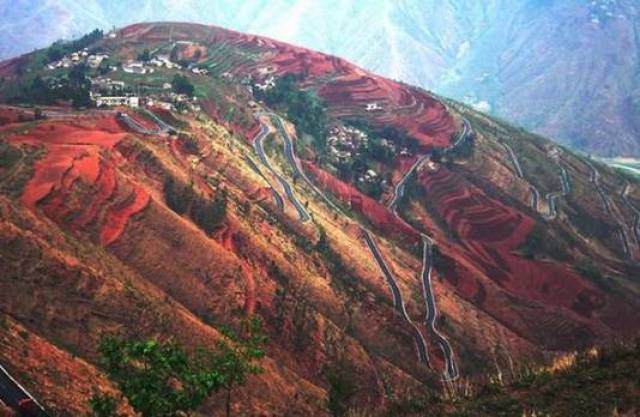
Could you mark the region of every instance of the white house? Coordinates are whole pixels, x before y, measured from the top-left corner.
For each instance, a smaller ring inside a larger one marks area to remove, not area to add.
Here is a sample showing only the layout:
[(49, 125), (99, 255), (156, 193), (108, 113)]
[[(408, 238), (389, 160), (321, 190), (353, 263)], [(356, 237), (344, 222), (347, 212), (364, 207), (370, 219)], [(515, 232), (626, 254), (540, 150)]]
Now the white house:
[(123, 71), (128, 73), (145, 74), (147, 73), (147, 69), (145, 68), (143, 63), (138, 61), (133, 61), (131, 62), (122, 66)]
[(370, 112), (373, 111), (381, 110), (382, 109), (377, 102), (366, 103), (366, 111)]
[(102, 97), (96, 97), (96, 104), (98, 107), (105, 106), (127, 106), (133, 108), (138, 108), (140, 102), (139, 97), (134, 96), (130, 97), (122, 96), (106, 96)]

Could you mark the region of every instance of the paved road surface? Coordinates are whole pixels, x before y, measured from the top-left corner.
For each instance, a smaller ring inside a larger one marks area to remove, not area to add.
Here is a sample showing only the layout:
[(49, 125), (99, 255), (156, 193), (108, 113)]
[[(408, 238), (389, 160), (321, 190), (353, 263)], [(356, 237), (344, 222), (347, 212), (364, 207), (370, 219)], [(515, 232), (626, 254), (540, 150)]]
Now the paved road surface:
[(445, 359), (445, 370), (443, 374), (445, 381), (451, 381), (455, 380), (460, 376), (457, 368), (453, 351), (447, 338), (437, 330), (436, 324), (437, 316), (437, 309), (432, 287), (433, 253), (433, 244), (431, 239), (425, 235), (422, 235), (423, 247), (423, 268), (421, 273), (424, 299), (427, 305), (426, 322), (436, 342), (442, 351)]
[(160, 128), (164, 131), (171, 134), (177, 133), (181, 130), (166, 122), (155, 114), (146, 108), (143, 108), (143, 112), (153, 119)]
[(126, 113), (118, 113), (117, 117), (125, 123), (129, 127), (133, 130), (145, 135), (159, 135), (167, 132), (161, 129), (155, 130), (151, 130), (146, 128), (139, 123), (133, 119)]
[(539, 209), (540, 193), (536, 186), (530, 185), (531, 197), (531, 208), (537, 212), (539, 211)]
[(511, 146), (505, 143), (502, 143), (505, 148), (506, 148), (511, 159), (517, 174), (519, 178), (524, 178), (524, 174), (518, 158), (517, 156), (511, 147)]
[[(424, 248), (422, 277), (423, 293), (428, 312), (427, 317), (427, 324), (437, 343), (443, 352), (446, 362), (443, 380), (448, 381), (457, 379), (459, 375), (455, 361), (453, 351), (448, 341), (437, 329), (435, 325), (437, 313), (435, 300), (431, 288), (432, 254), (432, 248), (430, 239), (423, 235), (423, 239), (429, 243)], [(411, 328), (416, 345), (420, 362), (429, 365), (428, 351), (423, 335), (407, 313), (401, 292), (394, 275), (384, 259), (370, 231), (361, 226), (362, 236), (384, 276), (391, 290), (395, 308)], [(272, 119), (284, 141), (284, 151), (291, 166), (299, 177), (303, 179), (328, 205), (344, 215), (342, 211), (311, 182), (302, 169), (295, 153), (293, 142), (285, 129), (283, 120), (277, 114), (272, 114)], [(421, 155), (396, 186), (394, 190), (394, 195), (388, 206), (399, 219), (404, 222), (397, 214), (397, 203), (403, 196), (408, 179), (431, 154)], [(465, 118), (463, 131), (459, 135), (456, 141), (447, 149), (452, 149), (460, 144), (472, 131), (469, 123)]]
[(38, 403), (32, 395), (12, 377), (6, 369), (0, 365), (0, 400), (18, 412), (20, 416), (31, 417), (49, 417), (42, 406)]
[(396, 280), (394, 276), (383, 257), (371, 233), (362, 227), (362, 235), (375, 260), (386, 279), (392, 293), (395, 308), (401, 315), (405, 321), (411, 328), (418, 352), (419, 362), (429, 365), (428, 353), (425, 340), (422, 334), (418, 328), (408, 315), (403, 299)]
[(606, 196), (600, 184), (600, 173), (591, 162), (585, 159), (585, 163), (589, 168), (591, 172), (590, 182), (592, 183), (599, 195), (603, 204), (603, 206), (608, 214), (612, 214), (611, 206), (609, 201)]
[(248, 156), (245, 156), (245, 160), (254, 171), (255, 172), (266, 181), (270, 188), (271, 189), (274, 202), (280, 211), (284, 211), (284, 201), (282, 197), (273, 186), (266, 176), (262, 172), (253, 159)]
[(256, 152), (260, 160), (276, 178), (280, 182), (287, 197), (298, 213), (301, 222), (307, 222), (311, 220), (311, 217), (305, 208), (296, 197), (292, 187), (285, 178), (275, 171), (268, 158), (264, 150), (263, 142), (269, 132), (268, 127), (261, 122), (261, 130), (254, 140), (253, 144)]

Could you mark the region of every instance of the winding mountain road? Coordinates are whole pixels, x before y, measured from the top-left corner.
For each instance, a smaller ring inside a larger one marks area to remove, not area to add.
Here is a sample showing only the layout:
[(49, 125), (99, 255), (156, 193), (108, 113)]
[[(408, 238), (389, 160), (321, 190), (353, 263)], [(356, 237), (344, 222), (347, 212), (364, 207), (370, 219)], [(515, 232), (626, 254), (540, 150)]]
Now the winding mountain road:
[(568, 173), (565, 167), (561, 167), (561, 175), (560, 175), (562, 191), (563, 196), (570, 194), (571, 190), (571, 184), (570, 182)]
[(425, 154), (417, 159), (417, 160), (398, 183), (394, 189), (394, 194), (391, 200), (388, 204), (388, 208), (398, 217), (397, 209), (397, 205), (404, 195), (406, 184), (413, 173), (423, 164), (426, 159), (430, 157), (430, 154)]
[[(421, 278), (424, 298), (427, 309), (426, 322), (436, 342), (442, 351), (445, 359), (445, 368), (443, 375), (443, 381), (453, 381), (460, 376), (456, 365), (453, 351), (447, 339), (436, 329), (437, 309), (431, 283), (432, 261), (432, 239), (421, 233), (423, 241), (423, 264)], [(383, 274), (392, 293), (394, 306), (411, 329), (417, 349), (419, 362), (430, 365), (427, 345), (422, 333), (409, 316), (402, 295), (395, 277), (385, 260), (371, 232), (367, 228), (361, 226), (362, 237)], [(305, 174), (295, 153), (293, 142), (286, 130), (282, 118), (276, 114), (271, 114), (272, 119), (284, 142), (284, 152), (294, 172), (317, 194), (332, 208), (346, 216)], [(397, 203), (403, 197), (407, 181), (431, 154), (421, 155), (395, 187), (393, 198), (387, 206), (400, 221), (407, 223), (397, 214)], [(446, 150), (451, 150), (462, 143), (472, 132), (469, 122), (464, 118), (464, 126), (456, 141)]]
[(509, 155), (515, 170), (519, 178), (524, 178), (524, 174), (518, 158), (511, 146), (505, 143), (502, 143)]
[(600, 184), (600, 173), (591, 162), (586, 159), (584, 161), (589, 168), (591, 173), (590, 180), (600, 197), (607, 214), (612, 214), (612, 211), (610, 203), (605, 194)]
[[(416, 345), (419, 362), (429, 366), (429, 360), (426, 342), (422, 334), (418, 328), (408, 315), (403, 298), (396, 280), (391, 270), (384, 259), (378, 246), (369, 230), (362, 226), (360, 227), (363, 239), (371, 252), (378, 266), (382, 272), (388, 284), (392, 294), (394, 306), (408, 325), (411, 330)], [(328, 206), (346, 217), (346, 214), (334, 203), (306, 176), (296, 155), (292, 139), (284, 127), (284, 123), (281, 117), (275, 114), (271, 114), (272, 119), (284, 141), (284, 151), (291, 166), (295, 173), (317, 194), (326, 202)]]
[(273, 186), (267, 177), (263, 173), (258, 166), (254, 160), (248, 156), (245, 156), (245, 160), (254, 171), (258, 175), (266, 181), (271, 190), (274, 201), (276, 205), (280, 211), (284, 211), (284, 202), (283, 198)]
[(122, 121), (130, 128), (144, 135), (159, 135), (167, 132), (163, 129), (153, 130), (148, 129), (143, 126), (139, 123), (133, 119), (127, 114), (120, 111), (117, 115), (118, 119)]
[(45, 410), (27, 390), (14, 379), (4, 367), (0, 364), (0, 400), (18, 412), (20, 416), (29, 417), (49, 417)]
[[(453, 351), (448, 340), (436, 327), (437, 311), (435, 297), (432, 289), (433, 251), (433, 240), (424, 234), (420, 233), (423, 244), (423, 263), (421, 275), (423, 294), (427, 312), (425, 321), (434, 339), (442, 351), (445, 361), (445, 369), (443, 373), (443, 381), (455, 381), (459, 376)], [(420, 156), (398, 183), (395, 188), (393, 197), (390, 201), (387, 206), (398, 219), (406, 223), (400, 216), (397, 210), (397, 205), (404, 195), (406, 184), (411, 177), (430, 155), (430, 153)], [(445, 152), (449, 151), (458, 146), (473, 132), (467, 119), (465, 117), (463, 125), (463, 129), (454, 143), (447, 148)]]
[[(618, 226), (617, 232), (624, 253), (627, 258), (631, 258), (631, 247), (628, 236), (624, 229), (624, 221), (621, 219), (614, 213), (611, 202), (607, 197), (600, 183), (600, 173), (592, 163), (586, 159), (584, 161), (589, 168), (591, 173), (590, 177), (590, 181), (599, 195), (606, 213), (611, 216)], [(640, 244), (640, 212), (629, 200), (627, 196), (630, 184), (627, 182), (621, 192), (621, 198), (634, 214), (634, 224), (632, 228), (637, 243)]]
[(396, 280), (394, 276), (382, 255), (379, 248), (374, 240), (371, 232), (364, 228), (361, 228), (362, 236), (366, 243), (374, 258), (385, 278), (391, 290), (395, 307), (412, 330), (413, 335), (416, 345), (420, 362), (429, 365), (428, 351), (426, 346), (426, 342), (422, 334), (410, 317), (406, 310), (404, 301)]
[(276, 171), (271, 164), (264, 150), (263, 142), (269, 132), (268, 127), (260, 120), (261, 127), (261, 131), (255, 138), (253, 142), (254, 149), (263, 165), (265, 165), (281, 184), (288, 200), (292, 203), (298, 214), (300, 221), (304, 223), (310, 221), (311, 217), (305, 208), (296, 197), (292, 187), (285, 178)]
[(542, 215), (545, 220), (550, 221), (556, 219), (558, 214), (557, 207), (557, 200), (564, 195), (560, 192), (552, 192), (547, 194), (546, 195), (546, 199), (548, 203), (548, 213)]
[(422, 235), (423, 247), (423, 268), (421, 273), (424, 298), (427, 305), (426, 322), (436, 342), (442, 351), (445, 359), (445, 370), (443, 373), (445, 381), (451, 381), (455, 380), (459, 377), (459, 373), (456, 364), (453, 351), (447, 338), (437, 330), (436, 324), (437, 316), (437, 309), (433, 292), (432, 285), (433, 255), (433, 240), (424, 234)]
[(633, 230), (637, 245), (640, 245), (640, 209), (638, 209), (628, 197), (629, 189), (631, 185), (627, 180), (623, 189), (621, 193), (621, 197), (625, 203), (634, 214)]
[(274, 113), (270, 114), (282, 138), (285, 143), (284, 148), (286, 156), (295, 174), (305, 182), (329, 207), (335, 210), (345, 217), (347, 216), (340, 207), (339, 207), (318, 188), (308, 177), (302, 168), (300, 163), (295, 154), (295, 151), (291, 137), (284, 128), (284, 123), (281, 117)]
[(177, 128), (171, 125), (146, 108), (143, 108), (143, 112), (153, 119), (160, 128), (161, 126), (161, 130), (165, 132), (170, 134), (174, 134), (180, 132), (180, 129)]
[(530, 185), (531, 197), (531, 206), (534, 211), (539, 212), (539, 209), (540, 193), (536, 186)]

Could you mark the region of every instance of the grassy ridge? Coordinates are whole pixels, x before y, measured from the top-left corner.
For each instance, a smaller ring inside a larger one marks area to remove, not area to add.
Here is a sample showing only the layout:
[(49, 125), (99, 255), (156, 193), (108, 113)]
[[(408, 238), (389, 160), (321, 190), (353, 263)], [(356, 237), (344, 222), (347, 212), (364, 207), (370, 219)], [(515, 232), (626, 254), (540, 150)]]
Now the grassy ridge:
[(446, 387), (443, 394), (400, 401), (393, 404), (387, 416), (452, 417), (530, 417), (534, 416), (581, 417), (636, 416), (640, 406), (640, 342), (630, 344), (591, 350), (563, 357), (548, 367), (527, 366), (514, 370), (502, 370), (489, 377), (487, 384), (477, 385), (461, 382), (454, 386)]

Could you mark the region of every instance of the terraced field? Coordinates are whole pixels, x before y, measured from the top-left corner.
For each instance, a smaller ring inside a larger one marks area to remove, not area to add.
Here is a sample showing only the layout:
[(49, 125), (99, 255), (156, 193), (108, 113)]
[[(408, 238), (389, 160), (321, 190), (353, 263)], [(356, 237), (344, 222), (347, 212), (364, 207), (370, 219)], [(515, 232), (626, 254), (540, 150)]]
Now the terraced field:
[[(75, 122), (45, 122), (24, 134), (11, 136), (9, 142), (11, 146), (45, 147), (45, 156), (35, 163), (33, 176), (26, 184), (21, 200), (24, 205), (33, 209), (38, 207), (53, 221), (60, 224), (70, 222), (76, 230), (86, 228), (95, 223), (100, 235), (101, 242), (106, 245), (115, 241), (123, 232), (129, 218), (143, 210), (149, 202), (149, 194), (131, 179), (116, 175), (114, 168), (118, 161), (109, 156), (117, 144), (129, 134), (119, 123), (114, 115), (97, 118), (92, 121), (82, 120)], [(88, 194), (88, 200), (82, 201), (73, 193), (73, 189), (81, 189)], [(143, 121), (138, 115), (137, 120), (150, 125), (150, 121)]]
[[(21, 121), (15, 109), (0, 107), (0, 230), (1, 314), (28, 326), (26, 331), (67, 349), (100, 375), (96, 349), (101, 334), (119, 332), (176, 340), (191, 348), (216, 345), (220, 326), (240, 328), (243, 317), (256, 313), (263, 317), (270, 341), (263, 374), (250, 378), (250, 385), (234, 391), (233, 412), (250, 415), (325, 415), (335, 369), (346, 370), (356, 391), (350, 404), (383, 411), (389, 399), (423, 394), (461, 376), (472, 378), (498, 362), (542, 357), (638, 333), (639, 290), (635, 277), (640, 273), (634, 254), (640, 219), (640, 187), (632, 179), (535, 136), (430, 93), (371, 74), (345, 61), (269, 39), (200, 25), (151, 23), (131, 26), (98, 43), (120, 59), (132, 59), (140, 49), (177, 48), (179, 56), (212, 69), (210, 77), (183, 72), (194, 84), (202, 111), (184, 114), (154, 109), (119, 116), (113, 111), (46, 108), (49, 120)], [(316, 94), (326, 108), (313, 107), (328, 128), (356, 118), (370, 122), (372, 135), (386, 136), (374, 127), (391, 127), (419, 143), (414, 148), (404, 136), (381, 157), (369, 149), (358, 149), (363, 167), (342, 182), (334, 165), (325, 162), (321, 141), (299, 134), (300, 124), (288, 105), (261, 103), (248, 86), (271, 75), (293, 74), (296, 81), (285, 101)], [(384, 191), (378, 199), (367, 196), (356, 187), (363, 171), (376, 170)], [(78, 394), (73, 410), (86, 403), (93, 387), (84, 381), (79, 395), (74, 386), (65, 397)], [(9, 76), (18, 76), (13, 64), (0, 66)], [(0, 351), (3, 362), (22, 350)], [(202, 412), (215, 415), (215, 399)], [(51, 375), (58, 374), (60, 364), (50, 363)]]

